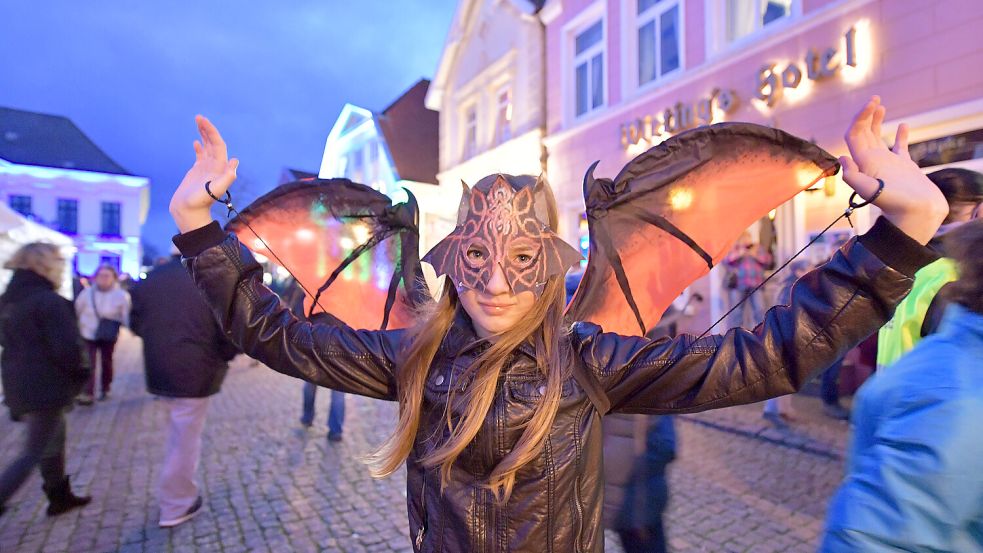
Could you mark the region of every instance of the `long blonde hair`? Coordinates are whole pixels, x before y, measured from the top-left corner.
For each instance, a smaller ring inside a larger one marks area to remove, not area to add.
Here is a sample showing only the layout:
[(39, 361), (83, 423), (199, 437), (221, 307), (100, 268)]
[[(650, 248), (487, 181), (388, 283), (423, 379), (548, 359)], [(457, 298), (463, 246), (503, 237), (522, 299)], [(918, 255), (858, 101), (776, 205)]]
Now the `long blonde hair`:
[(18, 249), (11, 258), (4, 263), (4, 268), (11, 270), (29, 270), (43, 277), (54, 285), (57, 289), (60, 285), (64, 274), (66, 262), (57, 246), (49, 243), (39, 242), (34, 242), (25, 245)]
[[(448, 438), (419, 460), (425, 468), (440, 467), (441, 490), (449, 483), (453, 464), (478, 433), (495, 398), (499, 381), (511, 354), (520, 345), (527, 342), (534, 346), (537, 369), (546, 380), (546, 390), (514, 447), (495, 467), (484, 484), (503, 503), (510, 498), (518, 470), (541, 454), (558, 410), (563, 382), (569, 374), (569, 349), (564, 322), (565, 291), (563, 274), (549, 278), (542, 293), (522, 322), (505, 332), (467, 368), (462, 378), (473, 377), (473, 383), (457, 397), (457, 391), (451, 391), (446, 403), (444, 420), (449, 432)], [(406, 355), (397, 372), (399, 418), (395, 431), (368, 459), (373, 476), (380, 477), (394, 473), (410, 455), (419, 429), (422, 413), (424, 386), (439, 347), (450, 329), (461, 307), (454, 286), (447, 282), (439, 299), (428, 307), (418, 319), (422, 322), (409, 331)], [(556, 229), (558, 219), (554, 200), (547, 187), (546, 195), (550, 228)], [(451, 405), (467, 405), (466, 411), (455, 422), (451, 412)]]

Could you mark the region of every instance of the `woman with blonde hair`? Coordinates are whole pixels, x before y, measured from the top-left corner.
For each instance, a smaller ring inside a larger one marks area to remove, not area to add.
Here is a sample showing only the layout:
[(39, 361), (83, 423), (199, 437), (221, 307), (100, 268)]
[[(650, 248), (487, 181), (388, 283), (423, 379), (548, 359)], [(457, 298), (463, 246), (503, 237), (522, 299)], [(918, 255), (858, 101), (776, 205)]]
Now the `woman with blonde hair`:
[(0, 300), (0, 345), (3, 349), (0, 364), (5, 402), (13, 419), (26, 422), (27, 430), (23, 449), (13, 461), (0, 475), (0, 514), (4, 509), (4, 504), (25, 481), (34, 467), (38, 466), (44, 482), (43, 488), (49, 499), (48, 515), (56, 515), (88, 503), (91, 498), (74, 496), (65, 472), (65, 410), (70, 407), (75, 396), (88, 375), (88, 367), (83, 361), (75, 316), (70, 302), (54, 292), (61, 282), (66, 263), (56, 246), (44, 243), (32, 243), (21, 247), (4, 266), (14, 271), (12, 278)]
[[(182, 234), (175, 237), (195, 281), (230, 337), (246, 352), (277, 371), (340, 391), (399, 402), (399, 421), (391, 437), (371, 458), (373, 475), (389, 475), (406, 463), (409, 525), (414, 551), (602, 552), (602, 442), (600, 418), (608, 412), (656, 414), (690, 412), (755, 402), (795, 391), (810, 377), (880, 326), (910, 287), (912, 273), (932, 259), (925, 245), (946, 214), (944, 199), (906, 155), (906, 130), (902, 127), (893, 153), (880, 142), (880, 125), (885, 112), (875, 97), (858, 115), (847, 136), (853, 158), (842, 158), (846, 181), (864, 198), (874, 198), (885, 215), (869, 233), (845, 246), (830, 263), (807, 275), (795, 289), (791, 305), (774, 307), (753, 331), (739, 328), (697, 340), (691, 336), (655, 340), (604, 332), (597, 324), (564, 320), (564, 273), (580, 256), (555, 234), (558, 217), (549, 187), (536, 178), (490, 175), (465, 192), (456, 229), (425, 257), (446, 280), (438, 299), (412, 329), (356, 330), (344, 325), (318, 324), (296, 318), (262, 282), (263, 270), (234, 234), (227, 235), (209, 216), (213, 198), (222, 198), (234, 180), (238, 161), (228, 159), (225, 143), (208, 119), (197, 118), (202, 143), (195, 142), (196, 161), (172, 196), (170, 210)], [(689, 145), (710, 152), (714, 143)]]
[(80, 333), (85, 341), (93, 372), (78, 399), (80, 405), (92, 405), (94, 397), (97, 359), (101, 361), (100, 370), (100, 400), (108, 400), (114, 373), (113, 358), (120, 325), (128, 325), (131, 303), (129, 294), (120, 286), (118, 271), (112, 265), (102, 265), (97, 270), (88, 287), (81, 291), (75, 300), (75, 309), (78, 317)]

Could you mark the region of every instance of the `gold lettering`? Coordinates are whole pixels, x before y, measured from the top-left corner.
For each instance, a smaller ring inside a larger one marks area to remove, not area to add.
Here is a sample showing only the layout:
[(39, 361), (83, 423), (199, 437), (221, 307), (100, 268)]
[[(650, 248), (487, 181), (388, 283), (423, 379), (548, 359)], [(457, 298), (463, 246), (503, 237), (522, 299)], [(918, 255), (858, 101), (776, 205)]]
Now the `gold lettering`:
[(673, 133), (680, 129), (677, 126), (677, 121), (674, 113), (671, 108), (667, 108), (663, 113), (663, 125), (666, 133)]
[(766, 102), (769, 107), (780, 101), (783, 93), (781, 83), (774, 70), (775, 64), (769, 64), (761, 67), (758, 72), (757, 78), (756, 97)]
[(835, 48), (830, 47), (825, 50), (821, 58), (819, 74), (819, 78), (826, 78), (834, 76), (840, 67), (840, 62), (836, 61), (837, 51)]
[(809, 49), (805, 59), (807, 75), (810, 80), (817, 80), (819, 77), (819, 56), (815, 49)]
[(785, 88), (797, 88), (801, 81), (802, 77), (801, 71), (795, 64), (791, 64), (782, 72), (782, 83)]
[(643, 120), (643, 136), (645, 140), (651, 141), (653, 134), (653, 119), (651, 115), (646, 115)]
[(735, 109), (737, 104), (738, 99), (736, 94), (733, 90), (725, 89), (720, 91), (716, 99), (718, 107), (725, 113), (728, 113)]
[(846, 53), (846, 65), (853, 67), (857, 67), (856, 50), (856, 29), (852, 26), (845, 35)]

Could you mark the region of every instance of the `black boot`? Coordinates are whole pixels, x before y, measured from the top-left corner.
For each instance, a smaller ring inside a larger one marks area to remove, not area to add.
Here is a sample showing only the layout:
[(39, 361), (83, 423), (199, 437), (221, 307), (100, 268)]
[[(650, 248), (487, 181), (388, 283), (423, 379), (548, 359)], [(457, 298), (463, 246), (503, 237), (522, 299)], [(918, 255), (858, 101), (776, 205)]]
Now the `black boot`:
[(47, 509), (47, 516), (53, 516), (58, 515), (66, 512), (72, 509), (86, 505), (91, 501), (91, 497), (80, 497), (73, 494), (70, 487), (69, 477), (67, 475), (60, 483), (52, 487), (45, 485), (43, 488), (49, 500), (49, 505)]

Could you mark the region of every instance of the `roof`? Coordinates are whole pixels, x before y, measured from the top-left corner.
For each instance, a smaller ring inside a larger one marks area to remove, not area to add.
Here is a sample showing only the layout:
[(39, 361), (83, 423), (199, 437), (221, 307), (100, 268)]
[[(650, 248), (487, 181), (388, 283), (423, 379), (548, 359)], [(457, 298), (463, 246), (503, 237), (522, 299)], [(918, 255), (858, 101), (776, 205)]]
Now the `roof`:
[[(443, 95), (448, 86), (448, 81), (454, 68), (458, 54), (463, 42), (471, 36), (478, 17), (482, 13), (481, 4), (478, 0), (459, 0), (441, 52), (427, 104), (431, 108), (440, 109), (443, 99)], [(513, 8), (513, 14), (531, 15), (537, 18), (548, 0), (511, 0), (507, 3)], [(496, 10), (503, 3), (495, 3)]]
[(289, 168), (284, 168), (281, 174), (279, 184), (283, 184), (296, 181), (317, 178), (317, 173), (301, 170)]
[(15, 164), (79, 170), (121, 175), (132, 175), (98, 147), (67, 117), (0, 107), (0, 158)]
[(395, 171), (399, 179), (425, 183), (437, 184), (439, 116), (437, 112), (426, 108), (424, 101), (430, 82), (426, 79), (421, 79), (383, 111), (376, 119), (392, 159)]

